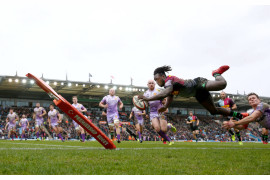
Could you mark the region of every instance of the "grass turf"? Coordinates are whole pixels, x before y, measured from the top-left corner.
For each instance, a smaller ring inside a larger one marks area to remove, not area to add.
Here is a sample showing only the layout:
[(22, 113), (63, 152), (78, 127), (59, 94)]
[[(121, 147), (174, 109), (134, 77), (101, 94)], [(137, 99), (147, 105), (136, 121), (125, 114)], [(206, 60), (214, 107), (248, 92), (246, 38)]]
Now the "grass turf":
[(97, 142), (89, 142), (83, 143), (76, 141), (67, 142), (63, 143), (59, 141), (0, 141), (0, 175), (12, 174), (16, 175), (21, 174), (51, 175), (66, 174), (106, 175), (110, 174), (121, 175), (135, 174), (138, 175), (161, 175), (165, 174), (188, 175), (206, 174), (211, 175), (236, 174), (263, 174), (270, 175), (270, 144), (266, 145), (259, 143), (244, 143), (243, 147), (235, 143), (205, 143), (177, 142), (171, 146), (165, 145), (160, 142), (144, 142), (141, 144), (138, 142), (121, 142), (121, 144), (117, 144), (118, 150), (106, 150)]

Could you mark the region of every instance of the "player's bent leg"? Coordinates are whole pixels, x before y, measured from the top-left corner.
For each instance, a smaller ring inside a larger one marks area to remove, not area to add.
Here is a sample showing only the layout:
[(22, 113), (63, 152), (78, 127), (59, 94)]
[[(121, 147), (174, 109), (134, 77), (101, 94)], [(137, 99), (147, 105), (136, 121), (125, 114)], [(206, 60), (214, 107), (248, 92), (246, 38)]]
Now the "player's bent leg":
[(40, 134), (39, 133), (40, 129), (38, 124), (36, 124), (35, 127), (36, 140), (39, 140), (39, 136)]
[(152, 127), (156, 130), (154, 131), (159, 132), (161, 130), (159, 121), (156, 117), (152, 119)]
[(262, 138), (263, 144), (268, 144), (268, 130), (266, 128), (262, 128)]
[(214, 104), (212, 97), (208, 91), (200, 90), (196, 92), (196, 98), (199, 103), (213, 115), (217, 115), (218, 114), (226, 116), (230, 116), (235, 117), (239, 119), (242, 119), (244, 116), (240, 113), (220, 107), (216, 107)]
[[(160, 120), (161, 133), (162, 131), (164, 135), (163, 135), (165, 140), (169, 142), (171, 142), (171, 140), (167, 134), (166, 135), (167, 131), (167, 120), (161, 119)], [(173, 145), (171, 144), (169, 143), (169, 145)]]
[(221, 76), (217, 76), (215, 80), (216, 81), (213, 81), (209, 80), (206, 84), (205, 89), (209, 91), (217, 91), (222, 90), (226, 88), (227, 84), (226, 80)]
[(143, 123), (138, 125), (140, 126), (140, 129), (141, 134), (140, 143), (144, 142), (143, 141), (142, 135), (143, 129)]
[(110, 138), (113, 142), (114, 136), (114, 124), (112, 123), (108, 123), (110, 135)]
[(79, 125), (79, 130), (81, 134), (82, 142), (85, 142), (85, 133), (84, 129), (80, 126)]
[(197, 142), (196, 131), (195, 130), (191, 133), (193, 133), (193, 137), (196, 142)]
[(161, 131), (164, 131), (162, 132), (167, 133), (167, 121), (166, 120), (160, 119), (160, 123)]
[(135, 126), (138, 134), (138, 138), (137, 138), (139, 142), (141, 139), (141, 134), (142, 130), (141, 132), (141, 127), (139, 123), (138, 122)]
[(63, 140), (61, 129), (62, 130), (60, 127), (57, 127), (58, 133), (58, 137), (62, 140), (60, 141), (64, 142), (64, 138)]
[(116, 129), (117, 138), (117, 142), (120, 143), (121, 142), (120, 139), (120, 129), (119, 124), (120, 126), (120, 121), (117, 119), (114, 120), (114, 125)]

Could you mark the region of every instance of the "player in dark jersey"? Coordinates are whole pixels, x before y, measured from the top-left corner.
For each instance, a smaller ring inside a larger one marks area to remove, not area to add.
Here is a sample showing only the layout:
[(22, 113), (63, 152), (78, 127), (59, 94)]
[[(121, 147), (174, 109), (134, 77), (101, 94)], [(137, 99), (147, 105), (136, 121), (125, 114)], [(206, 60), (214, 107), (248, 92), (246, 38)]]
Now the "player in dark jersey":
[[(227, 97), (226, 93), (223, 90), (220, 94), (221, 99), (217, 102), (217, 107), (221, 107), (225, 108), (229, 110), (236, 110), (237, 108), (236, 104), (235, 103), (231, 98)], [(231, 136), (232, 141), (235, 141), (235, 134), (236, 134), (237, 137), (239, 142), (239, 145), (243, 145), (241, 137), (240, 132), (239, 130), (235, 128), (233, 129), (233, 128), (229, 128), (228, 130), (227, 128), (228, 132), (232, 135)], [(233, 119), (231, 120), (235, 119), (227, 116), (223, 116), (222, 120), (225, 121), (227, 121), (231, 119)], [(234, 134), (233, 130), (235, 131), (235, 133)]]
[(165, 111), (169, 106), (173, 100), (175, 94), (187, 98), (191, 97), (195, 97), (199, 103), (213, 115), (220, 114), (226, 116), (231, 116), (240, 119), (244, 118), (242, 114), (228, 109), (215, 106), (211, 95), (208, 91), (218, 91), (222, 90), (226, 87), (227, 83), (225, 79), (220, 75), (229, 69), (229, 66), (225, 65), (212, 72), (212, 74), (215, 78), (215, 81), (204, 79), (206, 78), (198, 77), (199, 78), (185, 80), (171, 75), (167, 76), (166, 73), (172, 70), (170, 66), (163, 66), (155, 69), (154, 74), (154, 78), (158, 85), (166, 89), (154, 96), (148, 98), (139, 94), (139, 98), (148, 101), (160, 100), (167, 97), (167, 103), (162, 107), (158, 110), (160, 114)]
[(198, 120), (197, 116), (193, 115), (193, 113), (191, 110), (187, 119), (187, 122), (185, 123), (190, 124), (190, 127), (193, 134), (193, 136), (197, 143), (198, 139), (197, 136), (199, 133), (199, 128), (198, 130), (199, 122), (199, 118)]
[(256, 93), (249, 93), (247, 96), (248, 101), (250, 105), (252, 108), (252, 112), (246, 117), (238, 121), (227, 121), (223, 123), (224, 127), (227, 128), (235, 127), (238, 129), (246, 129), (248, 124), (251, 122), (257, 122), (265, 129), (263, 133), (263, 143), (266, 144), (268, 143), (268, 131), (270, 128), (270, 105), (261, 101), (259, 97)]

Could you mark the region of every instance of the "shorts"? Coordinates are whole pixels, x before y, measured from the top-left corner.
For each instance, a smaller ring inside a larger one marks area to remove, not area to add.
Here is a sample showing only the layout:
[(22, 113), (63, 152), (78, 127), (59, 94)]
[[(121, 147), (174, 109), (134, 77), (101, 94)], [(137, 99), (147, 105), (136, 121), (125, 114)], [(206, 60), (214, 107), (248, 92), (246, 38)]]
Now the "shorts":
[(139, 120), (135, 118), (135, 124), (138, 124), (143, 125), (144, 123), (144, 119)]
[(23, 131), (24, 131), (28, 128), (26, 126), (22, 126), (21, 129)]
[(197, 84), (195, 88), (196, 88), (195, 97), (196, 98), (198, 102), (204, 102), (210, 98), (212, 98), (211, 95), (208, 90), (205, 89), (207, 88), (205, 88), (208, 81), (206, 78), (198, 77), (199, 78), (195, 78), (194, 80), (196, 83)]
[(73, 125), (74, 123), (75, 130), (79, 130), (81, 126), (73, 120)]
[(16, 128), (16, 124), (9, 124), (8, 127), (8, 131), (15, 130)]
[(35, 123), (35, 127), (39, 127), (38, 128), (43, 126), (43, 121), (36, 121)]
[(191, 131), (194, 131), (198, 130), (198, 126), (191, 126)]
[(150, 113), (150, 121), (152, 121), (152, 119), (156, 118), (164, 120), (167, 120), (166, 116), (163, 114), (154, 113)]
[(51, 127), (54, 128), (58, 126), (58, 123), (51, 123)]
[(111, 124), (118, 123), (114, 120), (118, 120), (119, 123), (119, 117), (118, 113), (110, 114), (107, 113), (107, 120), (108, 124)]

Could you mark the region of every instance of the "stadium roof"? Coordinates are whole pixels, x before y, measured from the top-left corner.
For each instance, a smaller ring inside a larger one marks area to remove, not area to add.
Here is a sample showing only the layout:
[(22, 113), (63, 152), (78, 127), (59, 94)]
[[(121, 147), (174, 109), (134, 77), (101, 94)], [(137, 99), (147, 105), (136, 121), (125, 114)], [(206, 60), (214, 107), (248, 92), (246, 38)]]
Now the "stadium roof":
[[(100, 98), (108, 94), (108, 90), (111, 88), (115, 88), (116, 92), (119, 97), (124, 99), (129, 100), (135, 95), (140, 94), (147, 90), (147, 87), (131, 85), (124, 85), (108, 83), (86, 82), (73, 81), (65, 80), (49, 79), (41, 78), (46, 82), (58, 93), (64, 97), (69, 98), (72, 96), (77, 95), (81, 101), (88, 102), (96, 102), (100, 101)], [(29, 99), (27, 98), (36, 99), (49, 99), (49, 96), (31, 80), (26, 77), (14, 76), (0, 76), (0, 97), (13, 98), (22, 98)], [(197, 102), (195, 98), (183, 98), (179, 96), (175, 98), (173, 105), (175, 106), (193, 107), (201, 107)], [(234, 100), (239, 107), (249, 107), (245, 95), (227, 93), (228, 96)], [(219, 97), (219, 92), (211, 93), (214, 101), (218, 101)], [(262, 101), (270, 103), (270, 97), (261, 97)]]

